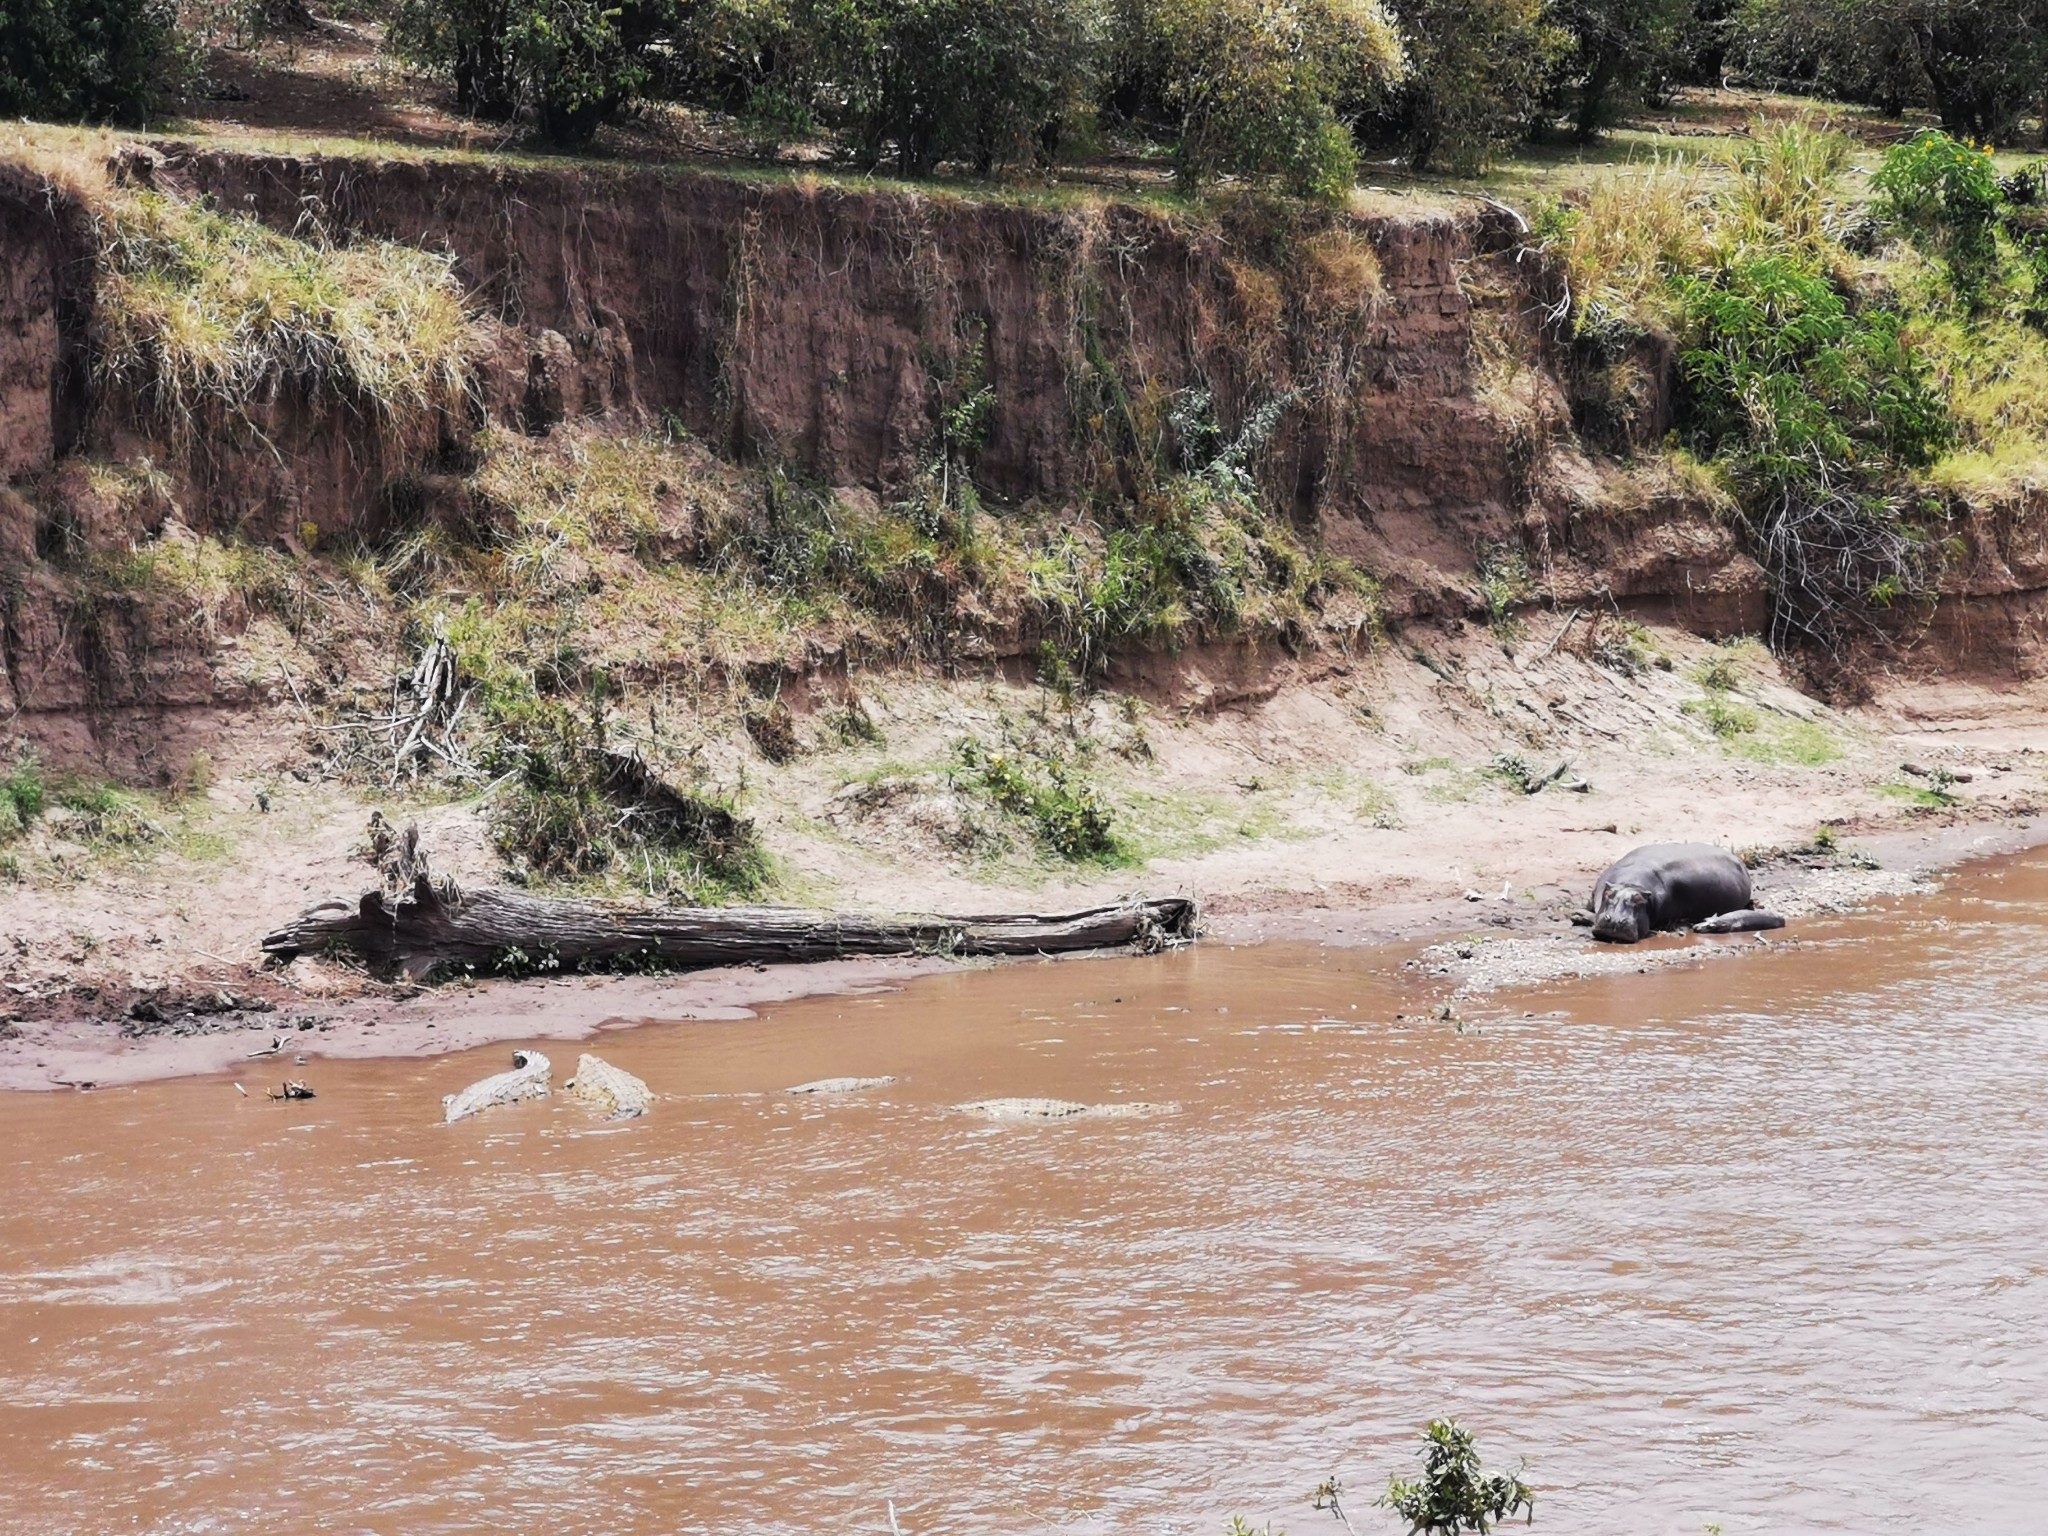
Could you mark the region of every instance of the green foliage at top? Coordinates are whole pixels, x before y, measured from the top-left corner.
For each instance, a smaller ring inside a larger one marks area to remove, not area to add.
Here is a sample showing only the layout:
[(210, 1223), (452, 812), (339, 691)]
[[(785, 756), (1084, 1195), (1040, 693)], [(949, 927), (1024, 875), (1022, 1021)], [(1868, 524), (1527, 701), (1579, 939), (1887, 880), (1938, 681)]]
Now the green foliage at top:
[(1424, 1435), (1421, 1477), (1410, 1480), (1393, 1479), (1382, 1502), (1409, 1522), (1410, 1536), (1457, 1536), (1461, 1533), (1487, 1533), (1499, 1521), (1525, 1511), (1533, 1522), (1534, 1494), (1518, 1475), (1485, 1473), (1473, 1434), (1450, 1419), (1431, 1420)]
[(1993, 275), (1997, 257), (1996, 219), (2003, 199), (1993, 159), (1981, 149), (1931, 129), (1891, 148), (1872, 181), (1882, 215), (1895, 223), (1921, 250), (1943, 261), (1958, 292), (1971, 301), (1980, 297)]
[(1396, 0), (1411, 63), (1399, 119), (1414, 166), (1464, 172), (1483, 169), (1504, 146), (1525, 135), (1572, 41), (1542, 0)]
[(1125, 66), (1172, 127), (1176, 169), (1184, 183), (1196, 187), (1222, 173), (1277, 182), (1294, 195), (1339, 204), (1349, 195), (1356, 177), (1356, 157), (1347, 120), (1381, 105), (1406, 68), (1402, 42), (1378, 0), (1126, 0), (1121, 12)]
[(1776, 479), (1796, 474), (1849, 474), (1890, 464), (1924, 467), (1951, 438), (1953, 428), (1925, 366), (1904, 343), (1900, 316), (1882, 308), (1854, 309), (1828, 278), (1789, 255), (1747, 258), (1704, 275), (1681, 275), (1678, 284), (1693, 345), (1683, 353), (1682, 368), (1692, 432), (1703, 453), (1740, 456), (1749, 471)]
[(1693, 0), (1554, 0), (1549, 15), (1568, 40), (1554, 90), (1580, 141), (1588, 140), (1609, 123), (1623, 100), (1639, 100), (1661, 87), (1680, 47), (1681, 35), (1695, 8)]
[(2040, 110), (2041, 81), (2048, 76), (2048, 0), (1742, 0), (1731, 19), (1735, 55), (1753, 72), (1803, 83), (1821, 92), (1873, 104), (1894, 117), (1913, 107), (1933, 108), (1946, 131), (1980, 142), (2009, 143), (2024, 117)]
[(472, 334), (449, 258), (375, 239), (340, 245), (282, 235), (250, 218), (156, 191), (114, 190), (96, 211), (103, 253), (95, 312), (95, 364), (104, 386), (131, 393), (174, 437), (249, 425), (281, 385), (331, 397), (395, 426), (458, 400), (467, 385)]
[(175, 0), (10, 0), (0, 11), (0, 116), (138, 124), (156, 114), (177, 91), (186, 65), (179, 46)]
[(464, 0), (395, 0), (386, 45), (409, 62), (450, 81), (461, 110), (490, 120), (507, 121), (523, 111), (533, 114), (545, 140), (564, 147), (584, 144), (650, 77), (649, 47), (669, 16), (664, 0)]

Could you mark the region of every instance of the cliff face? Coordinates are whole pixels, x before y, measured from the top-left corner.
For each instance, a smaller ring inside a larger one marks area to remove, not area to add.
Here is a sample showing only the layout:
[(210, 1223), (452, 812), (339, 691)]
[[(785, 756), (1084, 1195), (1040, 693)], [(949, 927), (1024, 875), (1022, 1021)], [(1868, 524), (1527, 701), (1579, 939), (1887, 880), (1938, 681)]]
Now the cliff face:
[(560, 416), (628, 410), (677, 419), (726, 452), (784, 459), (835, 485), (900, 486), (929, 449), (939, 409), (968, 371), (994, 390), (994, 409), (976, 477), (995, 498), (1067, 500), (1086, 494), (1121, 423), (1099, 395), (1126, 393), (1142, 431), (1149, 393), (1208, 387), (1227, 422), (1275, 395), (1296, 392), (1323, 409), (1296, 412), (1280, 446), (1277, 475), (1303, 513), (1326, 509), (1368, 521), (1380, 510), (1497, 522), (1514, 500), (1510, 441), (1475, 393), (1467, 264), (1508, 261), (1513, 224), (1503, 216), (1382, 219), (1363, 224), (1379, 279), (1311, 269), (1288, 252), (1350, 231), (1259, 228), (1251, 211), (1201, 230), (1135, 207), (1065, 211), (707, 176), (276, 158), (212, 153), (172, 157), (167, 173), (197, 191), (284, 229), (311, 221), (343, 238), (366, 234), (451, 251), (478, 305), (507, 327), (486, 371), (491, 414), (539, 429)]
[[(1178, 453), (1175, 406), (1204, 391), (1225, 439), (1271, 404), (1278, 423), (1263, 462), (1269, 500), (1384, 579), (1393, 621), (1473, 612), (1475, 563), (1511, 550), (1560, 602), (1620, 602), (1706, 633), (1758, 627), (1765, 585), (1727, 530), (1680, 491), (1618, 494), (1610, 454), (1654, 443), (1668, 424), (1669, 349), (1631, 358), (1625, 401), (1543, 337), (1556, 279), (1517, 242), (1513, 216), (1485, 209), (1333, 221), (1246, 207), (1197, 222), (1135, 207), (1047, 208), (684, 173), (249, 155), (164, 146), (129, 170), (283, 230), (339, 242), (374, 236), (448, 252), (478, 314), (473, 410), (395, 435), (344, 402), (288, 383), (263, 402), (259, 432), (176, 446), (91, 380), (96, 247), (86, 211), (21, 168), (0, 169), (0, 472), (22, 493), (0, 496), (5, 612), (2, 695), (28, 713), (241, 702), (208, 655), (238, 611), (232, 601), (201, 625), (126, 597), (80, 609), (54, 568), (66, 543), (118, 541), (120, 514), (99, 505), (76, 467), (89, 456), (147, 458), (171, 479), (169, 495), (189, 526), (287, 546), (353, 531), (377, 536), (420, 514), (485, 422), (538, 434), (571, 417), (679, 424), (724, 455), (785, 463), (831, 485), (889, 492), (932, 459), (943, 413), (984, 388), (991, 403), (974, 476), (991, 501), (1080, 507), (1125, 481), (1136, 458)], [(2048, 559), (2038, 507), (1976, 519), (1932, 634), (1939, 662), (2028, 669)]]

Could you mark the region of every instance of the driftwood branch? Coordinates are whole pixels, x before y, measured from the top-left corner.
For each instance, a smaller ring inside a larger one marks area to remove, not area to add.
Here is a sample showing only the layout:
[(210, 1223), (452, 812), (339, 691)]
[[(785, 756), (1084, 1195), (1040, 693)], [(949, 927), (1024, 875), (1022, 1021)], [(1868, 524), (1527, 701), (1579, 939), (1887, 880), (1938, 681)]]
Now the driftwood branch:
[(565, 969), (613, 966), (700, 967), (774, 961), (811, 961), (849, 956), (942, 953), (972, 956), (1054, 953), (1125, 946), (1154, 949), (1190, 941), (1196, 926), (1196, 905), (1188, 898), (1134, 900), (1062, 915), (1005, 914), (884, 918), (781, 907), (664, 908), (545, 898), (491, 889), (465, 893), (420, 873), (400, 900), (373, 890), (354, 905), (335, 901), (311, 908), (262, 940), (265, 954), (285, 959), (310, 951), (350, 951), (379, 971), (416, 978), (466, 968), (482, 973), (514, 968), (513, 953)]

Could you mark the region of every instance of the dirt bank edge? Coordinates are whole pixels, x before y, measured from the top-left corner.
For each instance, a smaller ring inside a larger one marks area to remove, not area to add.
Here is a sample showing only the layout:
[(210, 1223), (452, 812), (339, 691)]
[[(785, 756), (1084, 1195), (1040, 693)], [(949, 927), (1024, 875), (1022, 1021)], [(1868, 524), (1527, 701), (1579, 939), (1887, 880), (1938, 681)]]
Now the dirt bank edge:
[[(295, 1058), (422, 1058), (498, 1042), (587, 1039), (602, 1031), (654, 1021), (738, 1020), (794, 998), (890, 991), (922, 976), (961, 969), (963, 962), (923, 957), (714, 969), (680, 975), (488, 981), (428, 990), (410, 998), (372, 997), (316, 1002), (211, 1034), (129, 1036), (118, 1021), (74, 1017), (21, 1026), (0, 1042), (0, 1091), (106, 1088), (228, 1071), (281, 1034), (280, 1063), (295, 1064)], [(1349, 947), (1392, 946), (1406, 960), (1424, 943), (1466, 935), (1491, 937), (1556, 933), (1584, 894), (1574, 887), (1547, 885), (1476, 902), (1457, 897), (1346, 907), (1323, 906), (1297, 899), (1264, 911), (1222, 911), (1205, 923), (1204, 942), (1237, 946), (1264, 943), (1313, 943)], [(2048, 843), (2048, 816), (2018, 821), (1959, 820), (1937, 827), (1882, 831), (1854, 842), (1885, 873), (1931, 878), (1969, 861), (2016, 854)], [(1765, 898), (1792, 896), (1841, 870), (1791, 866), (1768, 869), (1757, 880)], [(1417, 994), (1445, 991), (1443, 979), (1418, 971), (1412, 975)], [(1874, 881), (1871, 897), (1887, 893)]]

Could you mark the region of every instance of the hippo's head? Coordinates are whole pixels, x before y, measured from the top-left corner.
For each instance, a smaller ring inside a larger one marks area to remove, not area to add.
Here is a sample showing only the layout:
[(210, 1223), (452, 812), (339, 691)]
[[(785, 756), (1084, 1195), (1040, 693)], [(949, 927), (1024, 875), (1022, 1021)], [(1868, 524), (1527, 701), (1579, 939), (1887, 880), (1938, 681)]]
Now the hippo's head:
[(1606, 890), (1594, 915), (1593, 934), (1596, 939), (1615, 943), (1633, 943), (1649, 936), (1653, 932), (1650, 898), (1644, 891), (1628, 886), (1610, 886)]

